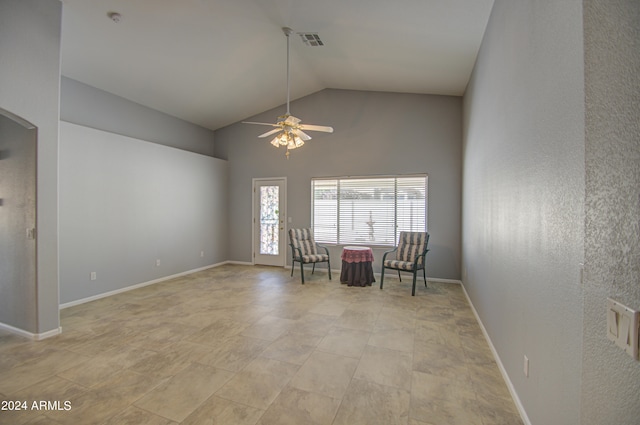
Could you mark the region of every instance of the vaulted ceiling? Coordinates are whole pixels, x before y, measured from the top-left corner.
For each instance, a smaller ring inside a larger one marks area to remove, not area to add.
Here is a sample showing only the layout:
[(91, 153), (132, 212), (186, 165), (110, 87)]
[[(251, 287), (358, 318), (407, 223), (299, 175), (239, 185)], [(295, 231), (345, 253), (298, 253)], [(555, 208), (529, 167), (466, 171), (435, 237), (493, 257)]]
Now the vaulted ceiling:
[[(451, 95), (462, 95), (467, 85), (494, 0), (136, 0), (63, 0), (62, 51), (62, 75), (210, 129), (216, 129), (286, 103), (286, 38), (281, 27), (291, 27), (291, 100), (328, 88)], [(306, 46), (299, 34), (317, 33), (324, 45), (320, 47)], [(121, 19), (112, 20), (108, 15), (117, 12)]]

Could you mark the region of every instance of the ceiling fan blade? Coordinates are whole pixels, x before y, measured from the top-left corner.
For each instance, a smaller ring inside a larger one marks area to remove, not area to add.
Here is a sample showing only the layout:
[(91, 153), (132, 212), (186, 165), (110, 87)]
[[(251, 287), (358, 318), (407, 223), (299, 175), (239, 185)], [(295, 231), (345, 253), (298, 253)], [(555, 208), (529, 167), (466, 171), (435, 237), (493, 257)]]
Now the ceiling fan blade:
[(302, 131), (303, 130), (298, 129), (296, 130), (294, 130), (294, 132), (298, 137), (304, 141), (307, 141), (312, 139), (312, 137)]
[(251, 124), (264, 125), (276, 127), (277, 125), (279, 128), (279, 124), (268, 123), (256, 122), (243, 122), (241, 123), (247, 124)]
[(329, 126), (324, 126), (307, 124), (306, 124), (299, 125), (299, 128), (305, 130), (313, 131), (317, 131), (331, 133), (333, 132), (333, 128)]
[(276, 128), (274, 129), (269, 131), (258, 136), (258, 138), (264, 138), (281, 131), (281, 128)]

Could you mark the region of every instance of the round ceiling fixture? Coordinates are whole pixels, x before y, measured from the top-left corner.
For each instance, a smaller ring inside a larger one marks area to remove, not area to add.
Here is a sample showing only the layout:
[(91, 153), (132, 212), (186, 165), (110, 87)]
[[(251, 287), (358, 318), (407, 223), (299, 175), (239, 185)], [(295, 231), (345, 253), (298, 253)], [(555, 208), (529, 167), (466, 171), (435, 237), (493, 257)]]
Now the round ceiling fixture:
[(107, 15), (113, 22), (118, 23), (121, 21), (122, 17), (119, 13), (115, 12), (109, 12)]

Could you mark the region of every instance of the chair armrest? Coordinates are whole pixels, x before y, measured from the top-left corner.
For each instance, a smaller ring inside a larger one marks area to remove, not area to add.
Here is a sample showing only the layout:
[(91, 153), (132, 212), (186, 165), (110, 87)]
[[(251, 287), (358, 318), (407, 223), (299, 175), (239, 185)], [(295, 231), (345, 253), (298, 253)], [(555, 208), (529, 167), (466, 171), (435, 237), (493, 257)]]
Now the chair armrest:
[(317, 243), (316, 242), (316, 247), (318, 248), (322, 248), (325, 252), (327, 256), (329, 256), (329, 252), (327, 247), (324, 246)]
[(397, 246), (392, 250), (384, 252), (384, 254), (382, 259), (383, 265), (385, 260), (388, 254), (393, 253), (397, 251)]
[[(302, 258), (302, 254), (300, 248), (295, 248), (293, 244), (290, 243), (289, 246), (291, 247), (292, 251), (293, 258)], [(297, 257), (296, 254), (296, 250), (297, 252)]]
[(426, 254), (429, 250), (430, 249), (425, 249), (424, 251), (416, 256), (414, 260), (414, 267), (416, 267), (421, 256), (423, 259), (423, 266), (425, 265), (426, 259)]

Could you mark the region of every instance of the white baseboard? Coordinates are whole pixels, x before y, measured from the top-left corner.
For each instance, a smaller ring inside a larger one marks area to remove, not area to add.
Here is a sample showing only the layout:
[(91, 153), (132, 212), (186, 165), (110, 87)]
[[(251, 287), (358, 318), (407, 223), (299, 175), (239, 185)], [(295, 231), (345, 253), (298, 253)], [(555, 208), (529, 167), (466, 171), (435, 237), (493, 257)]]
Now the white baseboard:
[(252, 262), (234, 261), (229, 260), (219, 264), (222, 265), (227, 264), (240, 265), (256, 265)]
[(525, 425), (531, 425), (531, 421), (530, 421), (514, 387), (494, 346), (467, 292), (463, 283), (462, 286), (463, 291), (479, 324), (485, 338), (490, 348), (496, 362), (517, 408), (522, 420)]
[(427, 276), (426, 280), (431, 282), (442, 283), (453, 284), (457, 284), (462, 285), (462, 282), (459, 280), (452, 279), (436, 278), (429, 277)]
[(29, 339), (35, 341), (39, 341), (59, 334), (63, 331), (61, 327), (46, 332), (40, 333), (32, 333), (0, 322), (0, 329)]
[(121, 293), (126, 292), (172, 279), (223, 265), (231, 262), (222, 262), (216, 264), (210, 265), (195, 269), (190, 270), (172, 275), (133, 285), (85, 298), (69, 302), (60, 305), (58, 309), (63, 309), (86, 303)]

